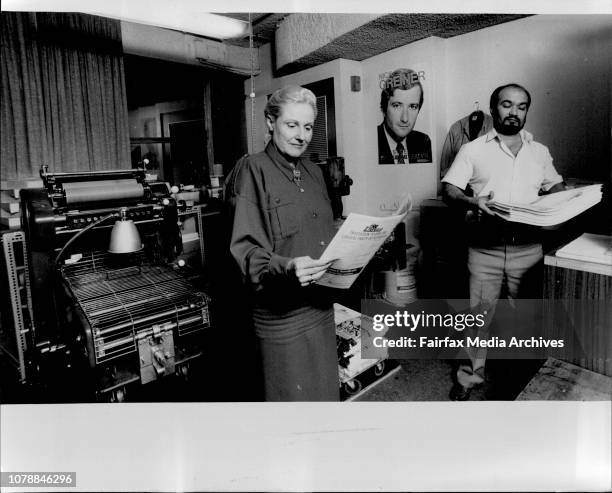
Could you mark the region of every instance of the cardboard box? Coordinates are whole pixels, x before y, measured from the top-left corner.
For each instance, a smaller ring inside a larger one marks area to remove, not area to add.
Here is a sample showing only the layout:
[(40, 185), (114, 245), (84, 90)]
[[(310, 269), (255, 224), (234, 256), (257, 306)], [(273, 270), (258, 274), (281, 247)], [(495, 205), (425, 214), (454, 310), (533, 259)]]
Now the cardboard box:
[(2, 210), (7, 212), (10, 214), (15, 214), (19, 212), (20, 210), (20, 202), (15, 199), (11, 200), (13, 201), (2, 201), (1, 206)]
[(2, 209), (0, 212), (0, 224), (9, 228), (10, 229), (17, 229), (21, 227), (21, 217), (20, 213), (12, 214)]

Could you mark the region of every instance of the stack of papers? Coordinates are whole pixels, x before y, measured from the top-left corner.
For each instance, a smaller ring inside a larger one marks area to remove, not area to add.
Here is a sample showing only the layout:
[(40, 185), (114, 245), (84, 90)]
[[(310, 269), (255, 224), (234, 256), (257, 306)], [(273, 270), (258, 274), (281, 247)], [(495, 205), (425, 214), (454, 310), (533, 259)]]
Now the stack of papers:
[(612, 265), (612, 236), (585, 233), (583, 235), (564, 246), (556, 252), (556, 256), (560, 257), (598, 263)]
[(493, 201), (487, 206), (499, 216), (509, 221), (539, 226), (553, 226), (564, 222), (574, 217), (600, 202), (602, 198), (601, 184), (597, 184), (574, 189), (567, 190), (542, 196), (533, 202), (526, 204)]

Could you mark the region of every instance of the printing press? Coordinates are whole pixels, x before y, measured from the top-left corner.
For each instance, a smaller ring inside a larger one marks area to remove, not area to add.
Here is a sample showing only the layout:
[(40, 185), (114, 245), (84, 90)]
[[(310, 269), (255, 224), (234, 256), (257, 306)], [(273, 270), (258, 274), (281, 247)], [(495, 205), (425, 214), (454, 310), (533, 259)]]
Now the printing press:
[(122, 401), (128, 386), (148, 384), (176, 374), (186, 376), (191, 362), (202, 355), (202, 336), (210, 325), (210, 298), (184, 275), (177, 259), (182, 249), (177, 205), (166, 183), (146, 181), (144, 170), (126, 170), (78, 173), (49, 173), (45, 166), (41, 170), (44, 188), (21, 191), (22, 221), (30, 258), (30, 282), (34, 311), (30, 363), (43, 384), (72, 370), (93, 389), (97, 401)]

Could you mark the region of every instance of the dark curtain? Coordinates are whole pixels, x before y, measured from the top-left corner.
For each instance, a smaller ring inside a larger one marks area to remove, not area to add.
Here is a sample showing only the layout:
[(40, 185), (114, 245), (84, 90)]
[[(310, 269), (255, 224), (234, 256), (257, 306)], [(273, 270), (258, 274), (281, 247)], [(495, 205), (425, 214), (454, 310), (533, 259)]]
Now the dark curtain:
[(3, 180), (20, 180), (38, 177), (41, 164), (47, 164), (51, 172), (70, 171), (84, 171), (129, 168), (129, 132), (120, 29), (119, 21), (81, 14), (20, 13), (2, 12), (1, 25), (2, 46), (1, 59), (2, 88), (1, 95), (1, 168)]

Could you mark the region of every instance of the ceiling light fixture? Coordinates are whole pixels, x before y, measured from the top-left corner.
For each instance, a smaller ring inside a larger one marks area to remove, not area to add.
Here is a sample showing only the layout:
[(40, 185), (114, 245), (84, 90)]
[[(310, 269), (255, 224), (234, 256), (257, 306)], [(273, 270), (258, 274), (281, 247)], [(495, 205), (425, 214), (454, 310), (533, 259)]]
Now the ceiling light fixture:
[(6, 0), (3, 4), (3, 10), (54, 12), (77, 12), (107, 17), (125, 21), (149, 25), (176, 30), (219, 40), (241, 37), (248, 35), (249, 29), (249, 23), (241, 20), (203, 11), (204, 4), (199, 0), (181, 0), (180, 4), (163, 0), (106, 0), (102, 2), (84, 2), (80, 0), (55, 0), (51, 2), (43, 2), (35, 0)]
[(121, 20), (171, 29), (220, 40), (240, 37), (248, 35), (248, 23), (241, 20), (227, 17), (220, 15), (202, 12), (185, 10), (181, 8), (170, 8), (158, 9), (146, 7), (141, 9), (131, 8), (131, 3), (126, 3), (130, 8), (121, 9), (120, 15), (114, 12), (98, 12), (98, 15), (117, 18)]

